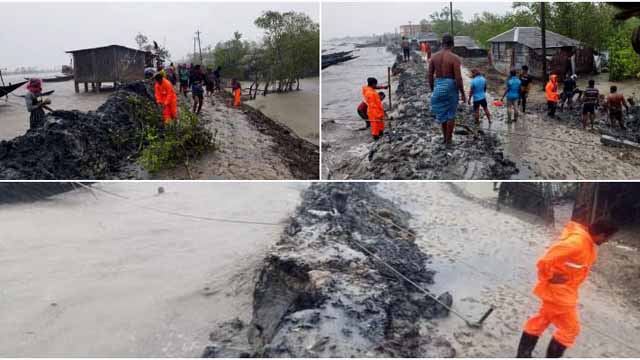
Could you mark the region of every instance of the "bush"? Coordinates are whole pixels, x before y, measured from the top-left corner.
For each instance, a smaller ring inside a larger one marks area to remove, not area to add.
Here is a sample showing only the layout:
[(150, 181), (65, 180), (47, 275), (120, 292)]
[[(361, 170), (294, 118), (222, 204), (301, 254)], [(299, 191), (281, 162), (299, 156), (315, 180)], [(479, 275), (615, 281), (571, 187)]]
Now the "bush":
[(214, 135), (204, 125), (197, 116), (184, 106), (180, 107), (177, 120), (163, 126), (161, 114), (152, 102), (134, 98), (129, 98), (135, 118), (140, 121), (141, 133), (139, 148), (141, 151), (138, 163), (151, 173), (156, 173), (161, 170), (173, 168), (179, 165), (187, 166), (190, 159), (198, 158), (215, 149)]
[(610, 57), (610, 61), (609, 69), (610, 73), (609, 78), (610, 81), (617, 81), (629, 78), (639, 77), (640, 71), (640, 55), (636, 54), (631, 45), (631, 36), (633, 28), (639, 24), (640, 22), (634, 20), (626, 22), (620, 29), (611, 39), (609, 43)]

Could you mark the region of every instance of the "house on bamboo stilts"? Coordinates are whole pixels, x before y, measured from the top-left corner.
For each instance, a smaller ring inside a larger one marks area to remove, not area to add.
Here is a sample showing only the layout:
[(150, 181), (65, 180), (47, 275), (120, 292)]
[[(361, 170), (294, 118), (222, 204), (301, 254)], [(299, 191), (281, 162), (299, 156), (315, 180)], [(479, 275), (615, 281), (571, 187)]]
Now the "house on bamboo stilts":
[[(516, 27), (488, 40), (491, 46), (489, 54), (494, 67), (499, 71), (506, 74), (512, 69), (519, 69), (524, 65), (529, 66), (529, 72), (533, 77), (542, 78), (542, 30), (537, 27)], [(594, 72), (594, 49), (586, 48), (577, 40), (546, 30), (546, 55), (548, 72), (556, 74), (562, 79), (568, 74), (578, 73), (579, 74), (590, 73)]]
[(151, 52), (129, 48), (124, 46), (116, 45), (111, 45), (107, 46), (68, 51), (73, 57), (75, 91), (79, 92), (79, 84), (84, 83), (85, 92), (89, 91), (88, 85), (91, 84), (92, 91), (99, 92), (103, 83), (113, 83), (115, 88), (122, 83), (144, 79), (144, 70), (147, 65), (152, 64), (154, 55)]

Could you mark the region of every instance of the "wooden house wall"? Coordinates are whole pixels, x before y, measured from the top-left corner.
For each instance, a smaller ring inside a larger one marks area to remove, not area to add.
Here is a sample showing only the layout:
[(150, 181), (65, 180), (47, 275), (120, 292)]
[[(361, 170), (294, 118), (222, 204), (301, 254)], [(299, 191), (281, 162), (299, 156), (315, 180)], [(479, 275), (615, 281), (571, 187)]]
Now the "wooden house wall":
[(143, 79), (147, 53), (128, 49), (116, 47), (108, 47), (106, 48), (92, 49), (74, 53), (75, 77), (75, 82), (94, 82), (98, 83), (107, 82), (123, 82)]

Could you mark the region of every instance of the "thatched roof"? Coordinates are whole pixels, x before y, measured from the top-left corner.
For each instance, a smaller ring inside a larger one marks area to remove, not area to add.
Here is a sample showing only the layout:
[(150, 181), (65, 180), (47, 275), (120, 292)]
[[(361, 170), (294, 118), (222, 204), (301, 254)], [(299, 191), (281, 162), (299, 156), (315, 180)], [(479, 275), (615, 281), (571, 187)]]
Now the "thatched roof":
[[(515, 27), (488, 40), (488, 42), (494, 43), (509, 42), (519, 43), (533, 49), (537, 49), (542, 48), (541, 41), (542, 30), (537, 27)], [(546, 33), (546, 48), (572, 47), (576, 47), (582, 44), (578, 41), (551, 31), (547, 30)]]

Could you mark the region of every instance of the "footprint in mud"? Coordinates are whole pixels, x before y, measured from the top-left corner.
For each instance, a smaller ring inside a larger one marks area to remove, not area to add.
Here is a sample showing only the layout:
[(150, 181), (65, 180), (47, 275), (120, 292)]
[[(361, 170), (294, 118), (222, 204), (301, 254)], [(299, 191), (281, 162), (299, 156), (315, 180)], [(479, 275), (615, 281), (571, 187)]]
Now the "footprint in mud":
[(464, 331), (455, 331), (453, 334), (454, 339), (461, 345), (465, 347), (469, 347), (473, 346), (473, 336), (470, 332)]

